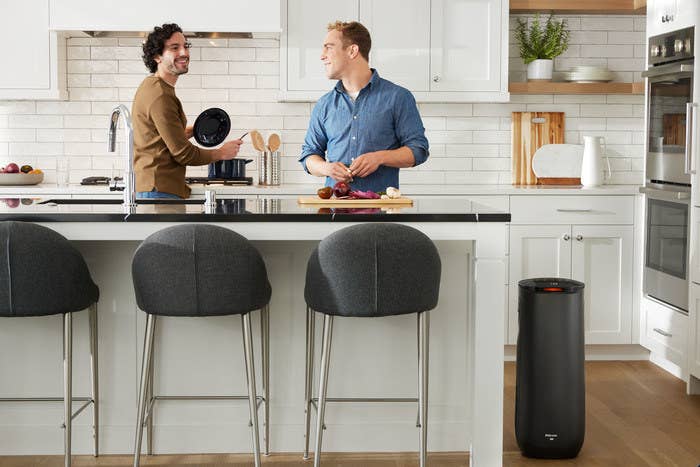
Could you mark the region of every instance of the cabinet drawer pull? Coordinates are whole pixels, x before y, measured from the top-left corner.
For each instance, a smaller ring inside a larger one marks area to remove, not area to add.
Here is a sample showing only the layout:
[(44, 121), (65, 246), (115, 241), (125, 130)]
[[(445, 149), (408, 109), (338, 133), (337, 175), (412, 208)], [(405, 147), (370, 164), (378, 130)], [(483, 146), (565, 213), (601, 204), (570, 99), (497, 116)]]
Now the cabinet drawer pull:
[(576, 237), (575, 237), (578, 242), (579, 240), (579, 242), (583, 240), (583, 236), (579, 234), (580, 235), (576, 235)]
[(440, 81), (440, 77), (439, 75), (435, 75), (433, 78), (433, 81), (437, 83), (438, 82)]
[(565, 241), (569, 241), (570, 239), (570, 235), (568, 234), (564, 234), (563, 236), (563, 240)]
[(579, 213), (592, 212), (592, 209), (569, 209), (559, 208), (558, 207), (557, 212), (574, 213)]
[(653, 331), (665, 337), (672, 337), (672, 334), (662, 330), (658, 328), (653, 328)]

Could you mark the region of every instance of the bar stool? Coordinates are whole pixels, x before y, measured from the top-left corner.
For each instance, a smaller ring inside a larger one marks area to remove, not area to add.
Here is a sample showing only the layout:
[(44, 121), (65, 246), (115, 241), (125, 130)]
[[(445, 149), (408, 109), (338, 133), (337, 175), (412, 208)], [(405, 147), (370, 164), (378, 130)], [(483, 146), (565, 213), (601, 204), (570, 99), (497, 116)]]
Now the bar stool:
[[(347, 227), (326, 237), (312, 253), (307, 265), (305, 289), (305, 298), (307, 305), (305, 407), (305, 437), (304, 458), (308, 459), (310, 429), (310, 412), (312, 407), (317, 408), (316, 439), (314, 467), (320, 466), (325, 407), (326, 402), (418, 402), (419, 452), (420, 467), (426, 466), (427, 439), (429, 311), (437, 305), (440, 284), (441, 262), (436, 247), (428, 237), (414, 228), (398, 224), (371, 223)], [(369, 318), (400, 315), (417, 312), (418, 326), (418, 398), (327, 398), (333, 320), (334, 316)], [(323, 332), (318, 397), (312, 397), (315, 311), (323, 314)]]
[[(152, 413), (154, 401), (164, 400), (249, 400), (255, 466), (260, 466), (260, 454), (258, 424), (258, 402), (264, 404), (264, 429), (265, 455), (269, 454), (269, 305), (271, 290), (264, 262), (257, 249), (244, 237), (230, 230), (218, 226), (198, 224), (186, 224), (163, 229), (147, 237), (136, 251), (132, 263), (132, 272), (137, 304), (147, 315), (146, 327), (140, 384), (134, 457), (134, 466), (139, 467), (143, 427), (148, 423), (148, 454), (152, 454)], [(241, 315), (248, 396), (153, 396), (153, 359), (154, 333), (157, 316), (186, 317), (224, 316), (225, 315)], [(261, 310), (261, 336), (263, 396), (258, 398), (256, 390), (250, 311)]]
[[(0, 253), (0, 317), (33, 317), (63, 314), (64, 397), (2, 397), (0, 402), (49, 402), (62, 401), (64, 405), (64, 466), (71, 467), (71, 443), (72, 419), (92, 403), (93, 411), (93, 439), (94, 456), (98, 456), (99, 428), (97, 337), (97, 305), (99, 290), (93, 281), (82, 255), (67, 239), (51, 229), (30, 223), (3, 220), (0, 224), (0, 241), (2, 245)], [(91, 357), (91, 397), (72, 397), (72, 313), (89, 308), (89, 345)], [(84, 402), (82, 406), (74, 413), (71, 406), (74, 401)]]

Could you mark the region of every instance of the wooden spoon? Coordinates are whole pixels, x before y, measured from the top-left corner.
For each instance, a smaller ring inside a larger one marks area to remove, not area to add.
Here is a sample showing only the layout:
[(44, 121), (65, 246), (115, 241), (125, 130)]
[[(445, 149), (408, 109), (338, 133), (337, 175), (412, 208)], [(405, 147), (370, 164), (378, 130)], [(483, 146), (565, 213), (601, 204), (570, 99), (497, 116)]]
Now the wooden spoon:
[(252, 130), (251, 129), (250, 134), (252, 141), (252, 143), (255, 149), (262, 152), (266, 149), (265, 148), (264, 140), (261, 134), (256, 130)]
[(275, 152), (279, 149), (281, 142), (279, 135), (275, 133), (273, 133), (269, 136), (268, 141), (268, 148), (271, 152)]

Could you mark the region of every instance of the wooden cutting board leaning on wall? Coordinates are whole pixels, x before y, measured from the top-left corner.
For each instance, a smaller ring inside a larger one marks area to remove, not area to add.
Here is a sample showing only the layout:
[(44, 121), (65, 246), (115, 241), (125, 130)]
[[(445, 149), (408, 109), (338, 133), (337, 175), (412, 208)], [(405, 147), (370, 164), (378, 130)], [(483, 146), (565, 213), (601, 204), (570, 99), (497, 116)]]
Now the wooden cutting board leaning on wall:
[(512, 112), (512, 153), (512, 185), (537, 185), (537, 178), (532, 169), (532, 158), (537, 149), (546, 144), (564, 144), (564, 112)]

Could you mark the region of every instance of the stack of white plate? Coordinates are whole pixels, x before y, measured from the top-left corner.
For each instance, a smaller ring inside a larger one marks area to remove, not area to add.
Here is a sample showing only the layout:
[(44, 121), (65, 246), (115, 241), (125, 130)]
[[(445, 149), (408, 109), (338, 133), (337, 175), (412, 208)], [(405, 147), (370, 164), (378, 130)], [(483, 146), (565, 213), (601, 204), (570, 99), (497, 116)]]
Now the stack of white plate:
[(582, 83), (591, 82), (607, 82), (613, 80), (613, 73), (604, 66), (574, 66), (567, 72), (563, 72), (563, 79), (566, 81), (570, 81)]

